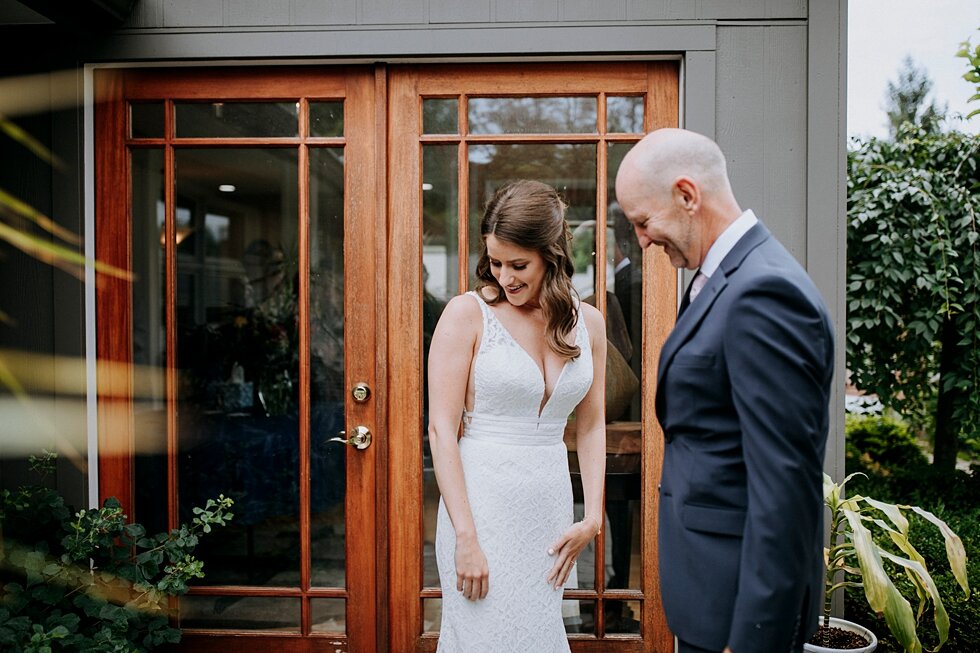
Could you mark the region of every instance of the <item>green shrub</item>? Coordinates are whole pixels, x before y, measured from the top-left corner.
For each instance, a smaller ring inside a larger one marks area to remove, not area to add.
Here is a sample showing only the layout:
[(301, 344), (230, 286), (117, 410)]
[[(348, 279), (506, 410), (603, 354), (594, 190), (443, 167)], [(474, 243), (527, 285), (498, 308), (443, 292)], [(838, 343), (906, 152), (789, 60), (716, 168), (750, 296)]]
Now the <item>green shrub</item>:
[[(180, 631), (169, 624), (169, 598), (185, 593), (190, 579), (203, 576), (203, 563), (192, 556), (200, 535), (231, 519), (231, 499), (208, 500), (204, 508), (195, 508), (193, 522), (168, 532), (149, 536), (142, 525), (127, 522), (118, 501), (108, 498), (100, 509), (74, 512), (57, 491), (38, 485), (0, 491), (0, 650), (19, 653), (92, 652), (126, 653), (149, 651), (161, 645), (180, 641)], [(33, 468), (43, 474), (53, 471), (53, 455), (30, 459)]]
[[(877, 473), (869, 466), (864, 469), (868, 477), (855, 477), (848, 484), (848, 492), (874, 497), (884, 501), (921, 506), (945, 521), (961, 538), (967, 553), (967, 573), (971, 586), (980, 582), (980, 472), (936, 472), (930, 465), (915, 464), (911, 467), (891, 467), (888, 476)], [(945, 603), (951, 624), (948, 640), (941, 650), (948, 653), (980, 653), (980, 593), (975, 592), (966, 600), (959, 591), (958, 598), (952, 598)], [(912, 514), (911, 529), (923, 534), (917, 545), (941, 594), (945, 596), (957, 597), (957, 584), (944, 561), (946, 554), (942, 536), (933, 529), (923, 528), (920, 517)], [(880, 640), (876, 653), (901, 653), (903, 649), (891, 637), (884, 619), (871, 612), (860, 588), (848, 588), (845, 602), (845, 616), (873, 630)], [(923, 647), (934, 649), (936, 642), (924, 637)], [(902, 591), (911, 589), (910, 586), (900, 587)]]
[(867, 471), (881, 475), (889, 475), (894, 468), (916, 469), (927, 464), (927, 460), (915, 438), (904, 423), (888, 417), (871, 415), (867, 416), (847, 415), (845, 423), (846, 447), (845, 452), (847, 473)]

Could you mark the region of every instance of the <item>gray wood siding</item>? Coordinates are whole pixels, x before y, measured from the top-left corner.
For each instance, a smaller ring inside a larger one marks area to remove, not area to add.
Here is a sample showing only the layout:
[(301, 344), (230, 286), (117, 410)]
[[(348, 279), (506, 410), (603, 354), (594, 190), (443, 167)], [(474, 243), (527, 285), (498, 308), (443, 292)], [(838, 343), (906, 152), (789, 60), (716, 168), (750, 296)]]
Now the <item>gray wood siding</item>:
[(491, 0), (429, 0), (430, 23), (489, 23), (492, 19), (493, 4)]
[(290, 3), (291, 11), (291, 24), (304, 25), (348, 25), (357, 23), (357, 8), (355, 0), (294, 0)]
[(228, 23), (238, 26), (288, 25), (290, 21), (290, 0), (224, 0), (224, 17)]
[(494, 11), (493, 16), (495, 22), (555, 22), (559, 20), (559, 0), (493, 0)]
[(566, 22), (601, 21), (735, 20), (755, 19), (759, 20), (806, 19), (808, 11), (808, 0), (441, 0), (141, 0), (127, 23), (127, 28), (258, 27), (349, 25), (414, 25), (460, 23)]
[(807, 99), (806, 29), (798, 26), (734, 26), (718, 28), (716, 115), (715, 137), (728, 158), (729, 172), (736, 196), (743, 208), (752, 208), (799, 260), (806, 265), (806, 161)]

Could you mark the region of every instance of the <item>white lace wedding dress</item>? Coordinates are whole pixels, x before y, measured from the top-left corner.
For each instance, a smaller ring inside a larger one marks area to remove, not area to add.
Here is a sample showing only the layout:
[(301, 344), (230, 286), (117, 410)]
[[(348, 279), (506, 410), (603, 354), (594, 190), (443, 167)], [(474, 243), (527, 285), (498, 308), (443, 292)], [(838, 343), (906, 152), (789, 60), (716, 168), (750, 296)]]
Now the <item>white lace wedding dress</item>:
[(575, 341), (582, 351), (579, 357), (566, 363), (543, 409), (545, 385), (539, 366), (505, 329), (487, 304), (471, 291), (483, 313), (483, 334), (475, 362), (475, 410), (464, 413), (464, 432), (459, 444), (466, 487), (478, 538), (489, 566), (489, 591), (485, 600), (469, 601), (456, 589), (455, 533), (444, 504), (440, 500), (436, 539), (436, 555), (443, 595), (438, 653), (563, 653), (569, 651), (562, 618), (562, 591), (556, 591), (545, 579), (556, 559), (547, 553), (549, 546), (573, 523), (573, 499), (563, 433), (568, 416), (586, 394), (594, 378), (590, 342), (580, 310)]

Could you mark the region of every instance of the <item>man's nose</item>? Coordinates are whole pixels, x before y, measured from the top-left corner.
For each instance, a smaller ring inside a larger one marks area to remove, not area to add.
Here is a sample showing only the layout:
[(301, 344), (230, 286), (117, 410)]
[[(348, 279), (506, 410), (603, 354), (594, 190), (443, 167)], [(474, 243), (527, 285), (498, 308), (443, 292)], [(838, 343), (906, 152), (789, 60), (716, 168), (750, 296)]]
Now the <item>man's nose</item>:
[(642, 249), (646, 249), (653, 241), (648, 237), (640, 230), (636, 230), (636, 234), (639, 244)]

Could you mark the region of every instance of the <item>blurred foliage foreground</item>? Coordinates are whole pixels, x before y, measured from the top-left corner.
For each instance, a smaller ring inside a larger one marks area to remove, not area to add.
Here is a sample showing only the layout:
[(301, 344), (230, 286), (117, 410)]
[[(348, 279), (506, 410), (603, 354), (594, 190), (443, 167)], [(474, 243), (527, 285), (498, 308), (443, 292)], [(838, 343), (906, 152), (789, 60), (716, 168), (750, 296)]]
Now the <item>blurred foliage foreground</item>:
[[(930, 464), (906, 424), (898, 420), (878, 416), (860, 417), (848, 416), (846, 426), (846, 473), (863, 472), (866, 476), (853, 477), (847, 484), (848, 492), (874, 497), (883, 501), (920, 506), (946, 522), (961, 538), (967, 555), (967, 575), (972, 586), (980, 582), (980, 466), (976, 465), (968, 472), (939, 470)], [(965, 600), (946, 562), (945, 541), (937, 529), (930, 529), (921, 517), (910, 513), (911, 527), (921, 534), (917, 546), (942, 596), (951, 597), (944, 603), (950, 619), (949, 638), (941, 650), (950, 653), (980, 653), (980, 593), (975, 592)], [(874, 613), (869, 607), (862, 588), (848, 588), (846, 595), (845, 617), (874, 631), (880, 640), (876, 653), (898, 653), (904, 650), (891, 635), (883, 617)], [(923, 647), (934, 651), (938, 641), (928, 627), (923, 629)], [(898, 579), (899, 590), (915, 596), (915, 591), (908, 580)]]
[[(100, 509), (73, 511), (58, 492), (38, 484), (14, 491), (2, 490), (0, 497), (0, 651), (47, 653), (54, 651), (124, 653), (149, 651), (163, 644), (179, 642), (181, 632), (170, 623), (171, 598), (186, 593), (190, 579), (203, 577), (203, 563), (192, 556), (200, 536), (232, 519), (232, 500), (221, 496), (195, 509), (192, 525), (182, 525), (166, 534), (148, 535), (142, 525), (128, 522), (117, 500), (109, 498)], [(44, 476), (54, 471), (54, 453), (31, 458), (32, 469)]]

